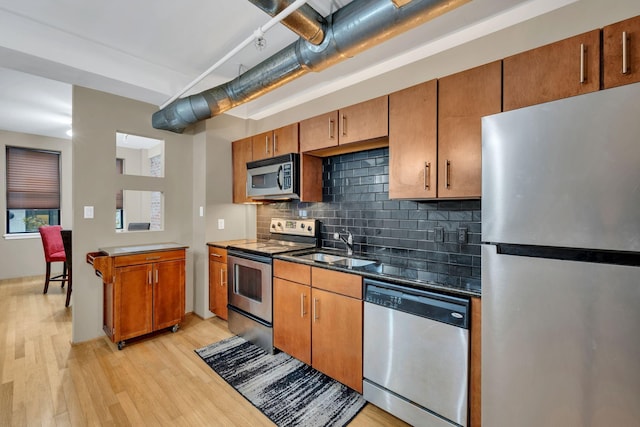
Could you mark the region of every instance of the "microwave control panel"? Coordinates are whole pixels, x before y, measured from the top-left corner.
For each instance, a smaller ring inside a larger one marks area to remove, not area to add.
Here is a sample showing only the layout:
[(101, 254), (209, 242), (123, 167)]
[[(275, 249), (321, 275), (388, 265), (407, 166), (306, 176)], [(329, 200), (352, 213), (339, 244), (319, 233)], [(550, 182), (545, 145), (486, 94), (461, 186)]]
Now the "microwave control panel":
[(316, 232), (317, 222), (315, 219), (293, 219), (271, 218), (270, 230), (272, 233), (289, 234), (314, 237)]

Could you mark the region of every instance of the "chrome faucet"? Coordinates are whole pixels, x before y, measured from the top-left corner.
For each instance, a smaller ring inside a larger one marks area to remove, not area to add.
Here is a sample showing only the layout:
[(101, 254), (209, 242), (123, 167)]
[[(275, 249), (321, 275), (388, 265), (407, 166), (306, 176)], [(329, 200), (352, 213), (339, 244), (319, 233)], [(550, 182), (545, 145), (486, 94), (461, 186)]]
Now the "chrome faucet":
[[(347, 255), (352, 257), (353, 253), (353, 236), (351, 232), (346, 229), (344, 229), (339, 232), (335, 232), (334, 235), (334, 239), (343, 241), (346, 244), (347, 248)], [(346, 238), (340, 234), (347, 234), (347, 238), (345, 239)]]

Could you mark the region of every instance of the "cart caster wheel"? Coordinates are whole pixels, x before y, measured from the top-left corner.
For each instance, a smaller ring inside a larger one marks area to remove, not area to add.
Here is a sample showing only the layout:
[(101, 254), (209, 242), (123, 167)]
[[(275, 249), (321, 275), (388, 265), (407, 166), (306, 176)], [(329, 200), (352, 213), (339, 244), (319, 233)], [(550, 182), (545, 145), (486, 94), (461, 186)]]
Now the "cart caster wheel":
[(119, 341), (117, 344), (117, 346), (118, 350), (122, 350), (123, 349), (125, 345), (125, 341)]
[(179, 330), (179, 324), (175, 324), (177, 325), (174, 325), (171, 329), (172, 332), (175, 333)]

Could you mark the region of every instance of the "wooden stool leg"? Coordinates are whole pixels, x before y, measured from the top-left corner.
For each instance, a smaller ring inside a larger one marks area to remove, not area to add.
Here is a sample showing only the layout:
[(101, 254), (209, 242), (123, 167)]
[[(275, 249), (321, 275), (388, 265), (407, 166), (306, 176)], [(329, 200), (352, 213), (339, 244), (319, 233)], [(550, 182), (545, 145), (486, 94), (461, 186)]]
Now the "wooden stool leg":
[(66, 298), (65, 307), (68, 307), (70, 302), (70, 298), (72, 290), (72, 272), (70, 267), (68, 270), (68, 277), (67, 275), (68, 282), (67, 293)]
[(43, 294), (47, 294), (49, 285), (51, 269), (51, 264), (50, 262), (46, 262), (46, 276), (45, 283), (44, 287)]

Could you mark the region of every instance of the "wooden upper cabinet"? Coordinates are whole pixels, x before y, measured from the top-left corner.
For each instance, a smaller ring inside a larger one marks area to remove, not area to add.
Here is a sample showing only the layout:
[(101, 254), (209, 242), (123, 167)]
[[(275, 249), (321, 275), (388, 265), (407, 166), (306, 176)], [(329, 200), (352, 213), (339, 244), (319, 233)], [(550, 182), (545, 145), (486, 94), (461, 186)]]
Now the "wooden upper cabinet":
[(393, 93), (389, 97), (389, 197), (393, 199), (420, 199), (436, 197), (437, 177), (437, 80), (433, 80)]
[(290, 153), (299, 153), (299, 123), (294, 123), (280, 128), (273, 131), (273, 155), (278, 156)]
[(573, 37), (505, 58), (503, 62), (504, 71), (503, 78), (504, 104), (502, 108), (506, 111), (596, 91), (600, 89), (600, 30), (594, 30)]
[(260, 160), (285, 154), (298, 152), (298, 123), (294, 123), (277, 129), (259, 134), (251, 137), (252, 147), (252, 154), (253, 160)]
[(637, 82), (640, 82), (640, 15), (605, 27), (603, 29), (603, 74), (604, 88), (609, 88)]
[(300, 153), (310, 152), (348, 144), (382, 138), (388, 136), (388, 95), (376, 98), (308, 119), (300, 121)]
[(302, 153), (336, 146), (338, 145), (338, 111), (334, 111), (307, 119), (300, 122), (300, 152)]
[(384, 137), (388, 135), (388, 97), (386, 95), (347, 107), (339, 110), (339, 121), (338, 125), (339, 135), (339, 145), (341, 145)]
[(481, 196), (481, 117), (501, 112), (501, 61), (491, 63), (439, 79), (438, 98), (438, 198), (475, 198)]
[(251, 201), (247, 196), (246, 191), (246, 184), (247, 174), (246, 163), (253, 160), (252, 155), (252, 138), (246, 138), (232, 142), (233, 181), (233, 203), (243, 203)]

